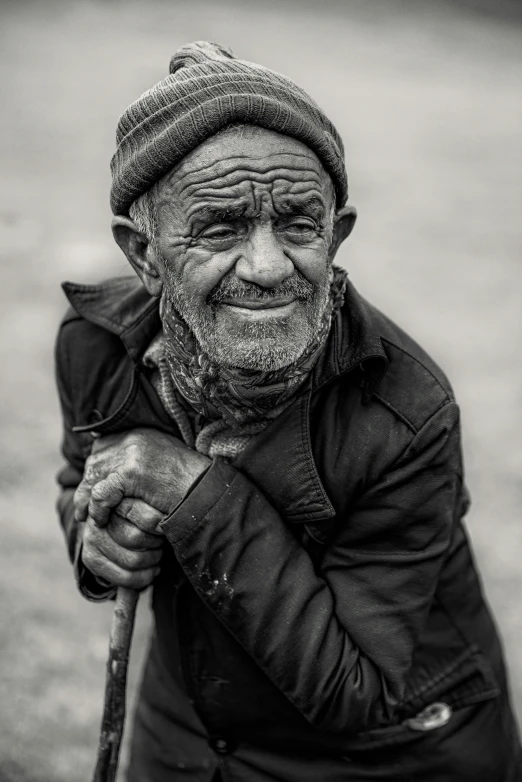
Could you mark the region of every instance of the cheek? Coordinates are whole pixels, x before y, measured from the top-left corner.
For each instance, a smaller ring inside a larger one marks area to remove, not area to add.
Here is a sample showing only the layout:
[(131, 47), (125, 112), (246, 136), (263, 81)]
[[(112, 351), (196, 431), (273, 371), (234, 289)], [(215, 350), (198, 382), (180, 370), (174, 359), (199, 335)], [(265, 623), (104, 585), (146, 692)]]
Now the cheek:
[(329, 264), (328, 251), (325, 242), (319, 240), (314, 245), (305, 247), (290, 247), (286, 249), (286, 254), (290, 258), (296, 269), (311, 283), (315, 286), (319, 286), (323, 284), (329, 272)]
[(238, 259), (237, 253), (214, 253), (204, 249), (188, 247), (183, 254), (183, 258), (177, 257), (175, 263), (177, 282), (182, 285), (186, 294), (196, 299), (205, 300), (210, 293), (220, 281), (234, 266)]
[(194, 246), (192, 239), (183, 226), (184, 217), (172, 210), (163, 209), (158, 216), (159, 221), (157, 246), (163, 266), (166, 270), (164, 283), (168, 286), (182, 287), (185, 295), (198, 300), (204, 300), (222, 278), (235, 264), (237, 257), (229, 253), (212, 252), (209, 248), (198, 247)]

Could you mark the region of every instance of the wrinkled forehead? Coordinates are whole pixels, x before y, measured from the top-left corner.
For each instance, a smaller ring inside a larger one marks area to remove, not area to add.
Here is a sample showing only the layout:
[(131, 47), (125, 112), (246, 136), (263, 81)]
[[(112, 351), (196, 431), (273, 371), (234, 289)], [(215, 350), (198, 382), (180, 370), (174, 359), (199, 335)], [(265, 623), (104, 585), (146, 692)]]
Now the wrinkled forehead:
[(238, 197), (254, 190), (269, 190), (274, 196), (287, 197), (312, 196), (324, 202), (325, 209), (334, 202), (334, 189), (331, 179), (316, 154), (301, 141), (288, 136), (253, 126), (232, 127), (210, 138), (184, 158), (181, 163), (162, 179), (156, 190), (160, 204), (173, 200), (179, 202), (180, 198), (190, 201), (208, 198), (229, 198)]

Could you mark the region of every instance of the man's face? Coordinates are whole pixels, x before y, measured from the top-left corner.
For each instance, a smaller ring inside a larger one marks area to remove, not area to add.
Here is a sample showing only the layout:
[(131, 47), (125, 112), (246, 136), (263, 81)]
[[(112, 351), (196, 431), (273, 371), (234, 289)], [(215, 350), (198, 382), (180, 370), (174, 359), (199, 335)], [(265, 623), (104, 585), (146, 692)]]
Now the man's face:
[(156, 189), (157, 235), (155, 246), (158, 270), (163, 282), (163, 292), (192, 329), (204, 351), (217, 363), (249, 369), (274, 370), (292, 363), (305, 351), (317, 332), (328, 299), (329, 283), (329, 256), (334, 208), (333, 186), (315, 154), (297, 140), (259, 128), (249, 128), (213, 137), (186, 157), (175, 170), (161, 181)]

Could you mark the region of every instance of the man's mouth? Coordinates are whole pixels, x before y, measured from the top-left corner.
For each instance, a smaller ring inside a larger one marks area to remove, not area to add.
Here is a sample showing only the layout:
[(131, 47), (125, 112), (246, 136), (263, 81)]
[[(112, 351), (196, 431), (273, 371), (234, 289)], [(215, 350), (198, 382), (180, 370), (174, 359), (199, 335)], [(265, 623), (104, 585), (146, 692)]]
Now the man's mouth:
[(221, 302), (221, 306), (233, 316), (252, 321), (259, 321), (282, 317), (290, 315), (296, 306), (298, 301), (295, 296), (287, 296), (264, 299), (254, 299), (245, 297), (231, 298), (226, 298)]
[(287, 307), (296, 301), (296, 297), (292, 295), (287, 296), (273, 297), (264, 299), (260, 298), (236, 297), (224, 298), (221, 303), (228, 306), (240, 309), (257, 310), (273, 309)]

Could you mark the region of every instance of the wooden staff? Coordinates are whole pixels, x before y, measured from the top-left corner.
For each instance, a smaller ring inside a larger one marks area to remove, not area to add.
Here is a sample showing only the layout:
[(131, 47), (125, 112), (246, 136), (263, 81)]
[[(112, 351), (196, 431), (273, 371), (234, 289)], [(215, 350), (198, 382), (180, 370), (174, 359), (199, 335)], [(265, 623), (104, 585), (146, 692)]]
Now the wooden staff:
[(109, 651), (107, 666), (104, 705), (98, 748), (97, 761), (92, 782), (115, 782), (117, 771), (119, 754), (125, 719), (127, 670), (139, 592), (133, 589), (118, 587), (111, 625)]

